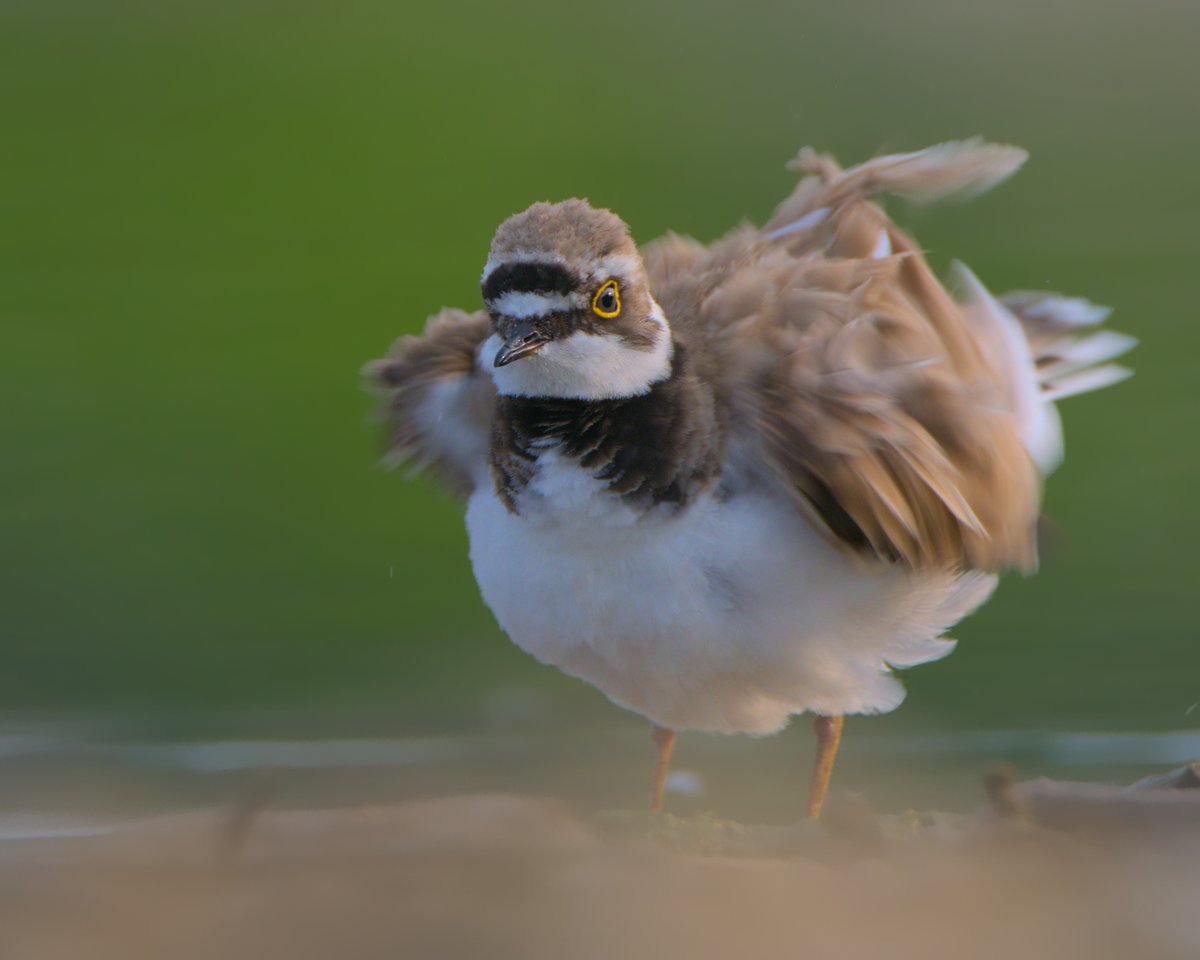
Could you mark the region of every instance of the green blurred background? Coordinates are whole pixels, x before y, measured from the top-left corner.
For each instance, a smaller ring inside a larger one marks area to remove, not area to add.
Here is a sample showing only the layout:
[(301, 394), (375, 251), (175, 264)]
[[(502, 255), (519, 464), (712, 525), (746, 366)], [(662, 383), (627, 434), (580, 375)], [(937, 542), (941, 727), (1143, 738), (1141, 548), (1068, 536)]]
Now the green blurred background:
[(505, 641), (478, 598), (466, 558), (460, 508), (430, 487), (377, 467), (378, 437), (356, 370), (443, 304), (476, 306), (478, 273), (495, 224), (535, 200), (580, 195), (619, 211), (642, 241), (670, 228), (710, 240), (744, 216), (761, 222), (794, 181), (782, 164), (807, 142), (849, 161), (975, 134), (1028, 147), (1033, 159), (1016, 179), (968, 206), (893, 209), (942, 267), (959, 256), (996, 290), (1030, 286), (1084, 294), (1116, 308), (1112, 326), (1141, 338), (1132, 382), (1065, 404), (1069, 458), (1048, 489), (1047, 510), (1059, 526), (1037, 578), (1008, 577), (995, 601), (959, 629), (956, 656), (908, 675), (910, 702), (876, 730), (917, 723), (944, 728), (1159, 729), (1200, 726), (1200, 654), (1195, 615), (1200, 327), (1194, 304), (1200, 143), (1200, 6), (1175, 2), (837, 3), (613, 2), (589, 5), (228, 0), (4, 0), (0, 5), (0, 437), (0, 714), (146, 717), (162, 730), (252, 711), (308, 711), (406, 730), (471, 728), (497, 690), (530, 690), (562, 714), (622, 723), (593, 691), (533, 662)]

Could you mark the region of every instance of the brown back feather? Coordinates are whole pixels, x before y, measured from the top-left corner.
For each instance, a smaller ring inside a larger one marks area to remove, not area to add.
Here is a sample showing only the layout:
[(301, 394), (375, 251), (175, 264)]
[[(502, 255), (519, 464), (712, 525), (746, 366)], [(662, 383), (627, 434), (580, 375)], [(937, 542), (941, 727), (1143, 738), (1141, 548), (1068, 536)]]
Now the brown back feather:
[[(803, 151), (800, 164), (810, 173), (762, 231), (743, 226), (708, 249), (689, 239), (667, 236), (644, 251), (652, 286), (676, 333), (707, 359), (730, 411), (740, 467), (775, 483), (840, 544), (913, 566), (997, 568), (1035, 564), (1034, 533), (1040, 493), (1039, 477), (1020, 439), (1010, 405), (958, 307), (937, 280), (916, 245), (866, 197), (881, 188), (926, 197), (990, 185), (1011, 171), (1025, 156), (1019, 150), (970, 143), (944, 146), (901, 158), (882, 158), (842, 173), (830, 159)], [(876, 258), (881, 231), (889, 249)], [(775, 233), (800, 219), (801, 229)]]
[[(1038, 475), (1020, 440), (1009, 396), (960, 310), (933, 274), (918, 248), (868, 197), (885, 190), (923, 199), (986, 188), (1013, 171), (1025, 157), (1018, 149), (967, 142), (898, 157), (882, 157), (842, 173), (832, 159), (803, 150), (797, 164), (808, 174), (762, 230), (743, 225), (709, 247), (671, 234), (648, 246), (643, 254), (653, 291), (701, 377), (715, 385), (721, 420), (728, 423), (733, 472), (777, 485), (838, 544), (891, 561), (920, 566), (995, 568), (1035, 563), (1034, 530), (1040, 492)], [(490, 332), (487, 314), (448, 310), (433, 318), (424, 338), (405, 338), (366, 371), (384, 394), (393, 454), (415, 460), (465, 495), (484, 453), (496, 402), (490, 379), (474, 366), (480, 343)], [(456, 422), (440, 431), (434, 418), (448, 410)]]

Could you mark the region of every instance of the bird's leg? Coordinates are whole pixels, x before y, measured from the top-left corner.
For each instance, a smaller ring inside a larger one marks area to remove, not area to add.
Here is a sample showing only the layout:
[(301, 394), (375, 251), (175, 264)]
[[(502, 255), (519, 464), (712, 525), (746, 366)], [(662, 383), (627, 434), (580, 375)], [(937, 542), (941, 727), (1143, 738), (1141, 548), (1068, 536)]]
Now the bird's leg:
[(654, 725), (652, 729), (652, 738), (657, 750), (654, 784), (651, 802), (651, 812), (662, 812), (664, 790), (670, 759), (674, 748), (676, 737), (675, 731)]
[(806, 817), (810, 820), (818, 820), (828, 788), (843, 728), (843, 716), (816, 715), (813, 721), (813, 727), (817, 740), (817, 747)]

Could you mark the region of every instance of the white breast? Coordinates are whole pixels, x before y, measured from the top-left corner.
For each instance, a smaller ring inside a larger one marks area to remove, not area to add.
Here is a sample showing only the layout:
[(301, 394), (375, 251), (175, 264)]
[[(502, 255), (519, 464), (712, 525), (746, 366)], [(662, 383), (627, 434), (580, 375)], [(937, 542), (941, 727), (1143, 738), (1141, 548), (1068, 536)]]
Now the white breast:
[(488, 486), (479, 489), (468, 504), (467, 521), (473, 567), (484, 599), (512, 640), (535, 657), (594, 684), (614, 701), (674, 729), (769, 732), (784, 725), (790, 714), (806, 710), (833, 713), (873, 712), (895, 708), (904, 692), (886, 665), (906, 666), (945, 656), (953, 644), (934, 638), (984, 600), (996, 582), (991, 576), (916, 576), (878, 565), (862, 566), (828, 545), (791, 506), (764, 493), (723, 500), (708, 496), (677, 512), (660, 507), (643, 514), (604, 491), (601, 483), (548, 450), (522, 502), (522, 516), (511, 514)]

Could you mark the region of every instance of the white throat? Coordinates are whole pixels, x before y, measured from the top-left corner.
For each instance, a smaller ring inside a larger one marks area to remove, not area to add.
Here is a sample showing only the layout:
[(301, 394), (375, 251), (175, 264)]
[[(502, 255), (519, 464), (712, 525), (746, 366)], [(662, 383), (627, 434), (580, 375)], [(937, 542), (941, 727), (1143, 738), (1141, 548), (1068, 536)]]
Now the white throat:
[(482, 368), (491, 374), (497, 390), (501, 395), (598, 400), (642, 395), (670, 375), (673, 346), (667, 321), (659, 305), (652, 300), (652, 317), (658, 329), (653, 346), (648, 349), (634, 348), (616, 336), (593, 335), (578, 331), (563, 339), (550, 342), (533, 355), (496, 368), (493, 361), (502, 344), (494, 333), (481, 346), (478, 361)]

